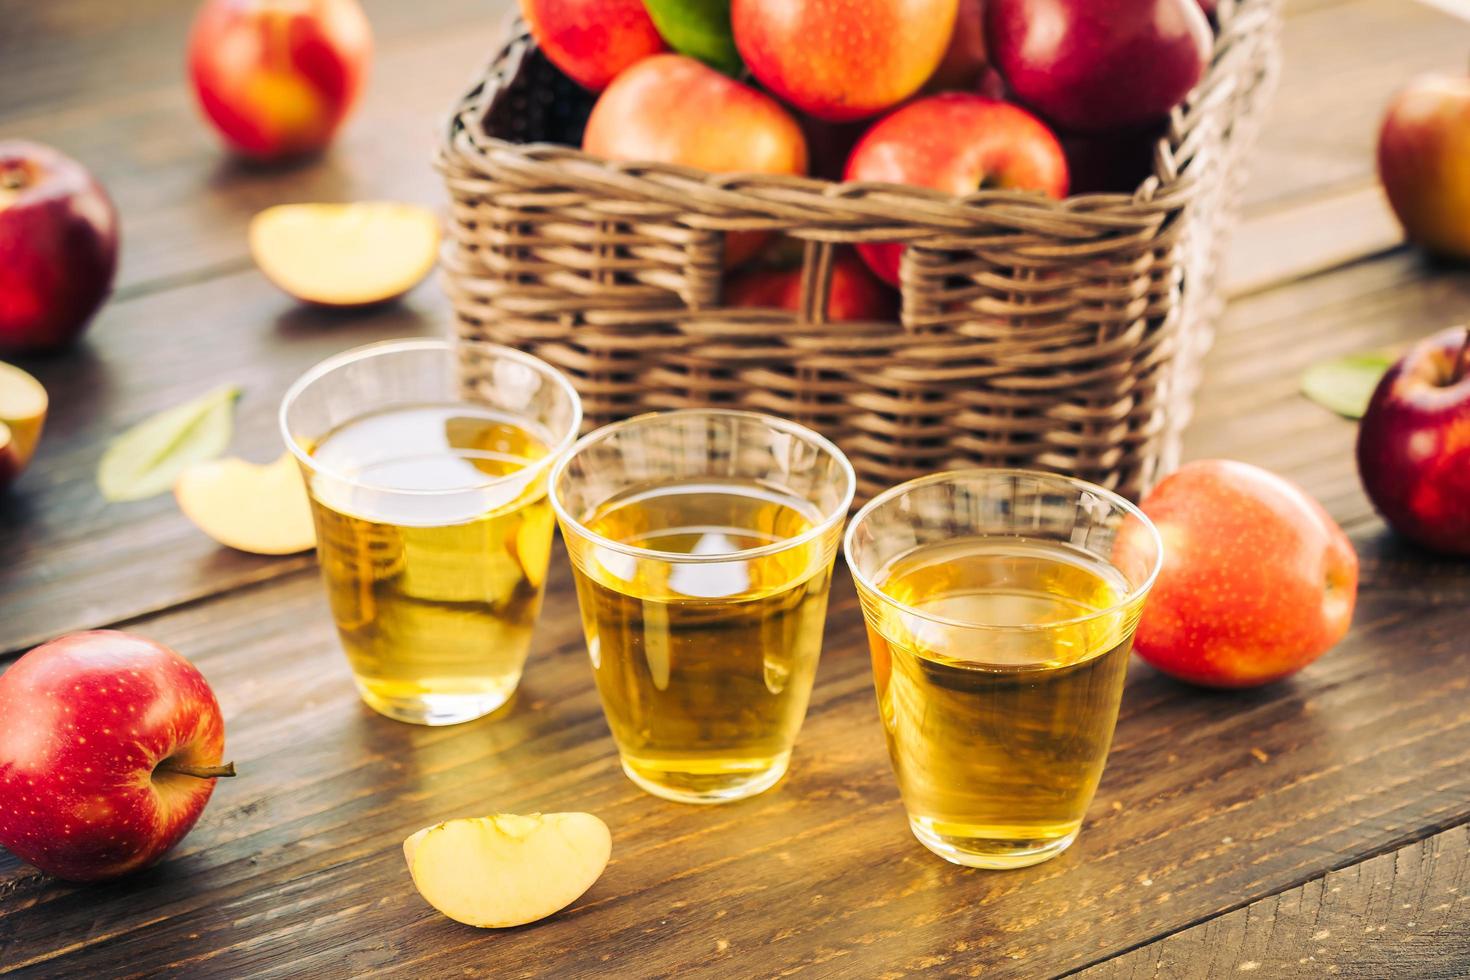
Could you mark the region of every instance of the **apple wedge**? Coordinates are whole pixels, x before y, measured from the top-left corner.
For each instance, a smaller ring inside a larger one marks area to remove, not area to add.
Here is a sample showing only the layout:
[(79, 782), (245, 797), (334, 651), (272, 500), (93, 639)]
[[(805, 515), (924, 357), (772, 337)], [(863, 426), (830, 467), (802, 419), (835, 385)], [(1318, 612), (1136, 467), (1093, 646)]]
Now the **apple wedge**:
[(248, 232), (252, 258), (269, 280), (296, 299), (321, 305), (349, 307), (383, 302), (398, 297), (417, 285), (432, 269), (437, 257), (440, 233), (438, 219), (431, 211), (414, 205), (391, 202), (362, 202), (347, 204), (297, 204), (274, 206), (254, 215)]
[(416, 832), (404, 841), (403, 848), (413, 881), (421, 896), (438, 911), (461, 923), (483, 928), (504, 928), (538, 921), (563, 909), (585, 893), (599, 877), (610, 859), (611, 835), (601, 819), (584, 812), (521, 815), (507, 814), (451, 820)]
[(287, 555), (307, 550), (315, 546), (315, 532), (305, 484), (295, 459), (288, 453), (272, 464), (258, 465), (234, 457), (193, 464), (181, 473), (173, 491), (180, 508), (191, 521), (214, 540), (236, 550), (265, 555)]
[(22, 472), (31, 460), (43, 428), (49, 405), (47, 393), (39, 381), (24, 370), (0, 361), (0, 490), (4, 488)]

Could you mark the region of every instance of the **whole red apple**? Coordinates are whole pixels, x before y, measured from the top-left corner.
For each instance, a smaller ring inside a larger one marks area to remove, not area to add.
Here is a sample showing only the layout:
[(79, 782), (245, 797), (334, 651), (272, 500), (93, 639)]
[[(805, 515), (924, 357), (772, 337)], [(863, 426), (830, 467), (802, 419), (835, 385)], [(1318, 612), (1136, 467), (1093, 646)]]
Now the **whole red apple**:
[(80, 335), (110, 290), (116, 267), (118, 248), (118, 220), (112, 201), (82, 164), (49, 147), (26, 141), (0, 140), (0, 354), (43, 352), (62, 348)]
[(1167, 116), (1202, 79), (1212, 53), (1213, 37), (1208, 21), (1196, 0), (987, 0), (987, 29), (990, 56), (1017, 97), (1051, 121), (1077, 131), (1104, 131), (1138, 126)]
[(1360, 423), (1357, 446), (1358, 469), (1367, 494), (1386, 521), (1400, 534), (1431, 550), (1470, 557), (1470, 329), (1455, 326), (1418, 343), (1383, 376)]
[(950, 43), (959, 0), (731, 0), (731, 19), (735, 43), (748, 68), (763, 85), (796, 108), (823, 119), (839, 121), (869, 117), (916, 93), (938, 67)]
[[(1176, 678), (1204, 686), (1226, 688), (1252, 687), (1282, 678), (1313, 662), (1347, 633), (1355, 606), (1359, 561), (1345, 534), (1319, 504), (1296, 485), (1263, 469), (1240, 462), (1214, 460), (1189, 463), (1160, 482), (1140, 505), (1159, 530), (1164, 550), (1163, 563), (1135, 635), (1135, 649), (1145, 661)], [(1115, 563), (1129, 568), (1151, 544), (1138, 525), (1124, 525), (1115, 547)]]
[(935, 92), (949, 90), (976, 91), (989, 66), (984, 25), (984, 0), (959, 0), (954, 26), (948, 46), (939, 64), (925, 86), (926, 90)]
[[(1058, 199), (1067, 196), (1068, 170), (1061, 146), (1046, 126), (1024, 109), (978, 95), (946, 93), (914, 101), (880, 120), (857, 144), (846, 168), (845, 180), (906, 184), (964, 195), (983, 189), (1034, 190)], [(878, 276), (888, 283), (898, 285), (900, 261), (904, 246), (894, 243), (860, 244), (859, 253)]]
[(370, 26), (357, 0), (206, 0), (195, 19), (188, 45), (189, 74), (200, 107), (232, 150), (258, 160), (277, 160), (323, 149), (359, 99), (370, 60), (372, 43)]
[[(876, 280), (861, 260), (850, 251), (842, 250), (834, 255), (825, 313), (828, 322), (891, 320), (897, 313), (894, 293)], [(727, 284), (724, 293), (726, 302), (731, 306), (781, 309), (795, 312), (799, 309), (802, 272), (800, 261), (801, 253), (797, 250), (793, 261), (785, 261), (784, 253), (775, 265), (754, 267), (740, 273)]]
[(218, 705), (202, 674), (182, 656), (155, 642), (121, 632), (95, 631), (67, 635), (28, 652), (0, 677), (0, 842), (18, 857), (59, 878), (82, 881), (115, 877), (153, 864), (190, 831), (212, 793), (216, 777), (234, 774), (232, 765), (220, 765), (225, 730)]
[(601, 91), (623, 70), (645, 57), (665, 50), (665, 45), (641, 0), (520, 0), (520, 10), (540, 48), (559, 69), (583, 86), (593, 91)]
[(1409, 239), (1432, 251), (1470, 260), (1470, 167), (1465, 164), (1470, 158), (1470, 76), (1438, 75), (1418, 78), (1395, 97), (1388, 110), (1378, 138), (1378, 168), (1387, 196)]
[[(725, 76), (689, 56), (662, 54), (646, 58), (621, 73), (595, 103), (584, 132), (583, 150), (609, 159), (685, 165), (711, 172), (743, 172), (773, 174), (805, 174), (808, 160), (805, 141), (799, 124), (773, 98)], [(758, 252), (766, 236), (761, 233), (733, 233), (727, 236), (725, 264), (736, 265)]]

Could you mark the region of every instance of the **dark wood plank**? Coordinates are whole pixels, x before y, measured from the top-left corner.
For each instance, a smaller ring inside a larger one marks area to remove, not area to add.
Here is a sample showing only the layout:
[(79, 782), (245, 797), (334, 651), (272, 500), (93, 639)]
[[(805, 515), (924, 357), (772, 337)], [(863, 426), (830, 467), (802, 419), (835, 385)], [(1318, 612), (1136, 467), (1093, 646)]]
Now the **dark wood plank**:
[(1453, 980), (1470, 975), (1470, 829), (1463, 825), (1331, 873), (1284, 893), (1274, 895), (1076, 975), (1085, 980), (1136, 980), (1187, 975), (1198, 978), (1320, 976), (1374, 980), (1392, 976)]
[[(281, 976), (387, 969), (403, 977), (481, 972), (503, 976), (680, 975), (1047, 975), (1083, 967), (1257, 898), (1315, 879), (1350, 855), (1377, 852), (1470, 818), (1470, 648), (1463, 642), (1470, 568), (1426, 561), (1402, 549), (1374, 526), (1355, 535), (1366, 560), (1359, 616), (1346, 642), (1293, 680), (1260, 691), (1196, 692), (1135, 664), (1108, 770), (1078, 845), (1056, 862), (1009, 874), (962, 871), (931, 857), (909, 838), (885, 755), (852, 584), (839, 575), (817, 689), (789, 778), (777, 790), (749, 802), (709, 810), (666, 804), (638, 792), (620, 773), (595, 699), (561, 554), (521, 698), (504, 716), (450, 729), (413, 729), (375, 716), (356, 701), (316, 583), (310, 572), (147, 619), (134, 627), (193, 656), (215, 686), (227, 715), (229, 751), (244, 775), (222, 784), (198, 828), (161, 868), (125, 882), (87, 888), (54, 883), (0, 857), (0, 963), (24, 975)], [(614, 830), (614, 863), (575, 909), (536, 926), (502, 933), (477, 932), (439, 917), (413, 893), (397, 845), (412, 829), (453, 815), (582, 808), (603, 816)]]
[(438, 206), (445, 195), (430, 163), (444, 118), (475, 72), (490, 57), (514, 0), (364, 0), (375, 31), (375, 54), (364, 100), (324, 157), (281, 167), (246, 166), (229, 160), (196, 109), (185, 76), (185, 39), (198, 0), (149, 0), (135, 5), (86, 0), (81, 3), (21, 4), (0, 29), (0, 57), (8, 81), (0, 100), (0, 138), (30, 138), (51, 144), (87, 163), (113, 195), (122, 219), (123, 245), (117, 287), (123, 293), (236, 270), (248, 264), (244, 227), (254, 213), (272, 204), (308, 200), (398, 199)]
[(95, 486), (95, 469), (108, 440), (143, 417), (228, 382), (243, 386), (232, 453), (260, 461), (274, 459), (284, 450), (275, 419), (280, 399), (293, 379), (320, 359), (357, 344), (399, 336), (443, 332), (449, 319), (441, 291), (427, 283), (397, 305), (363, 311), (334, 313), (300, 308), (252, 270), (114, 304), (105, 307), (86, 346), (64, 357), (23, 362), (52, 392), (52, 409), (37, 458), (9, 493), (0, 497), (0, 535), (8, 549), (0, 570), (0, 653), (25, 648), (59, 633), (107, 624), (306, 566), (312, 557), (273, 559), (249, 556), (217, 546), (183, 519), (170, 494), (137, 503), (107, 504)]

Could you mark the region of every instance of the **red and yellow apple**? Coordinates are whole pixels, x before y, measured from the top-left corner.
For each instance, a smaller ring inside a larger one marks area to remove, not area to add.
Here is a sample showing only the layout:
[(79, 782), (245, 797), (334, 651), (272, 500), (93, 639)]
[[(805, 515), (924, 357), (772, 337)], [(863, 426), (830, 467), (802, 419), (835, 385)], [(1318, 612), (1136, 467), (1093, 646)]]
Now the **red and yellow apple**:
[[(725, 76), (688, 56), (663, 53), (644, 59), (620, 74), (597, 100), (584, 131), (583, 150), (613, 160), (677, 164), (714, 172), (743, 172), (773, 174), (805, 174), (808, 160), (802, 129), (793, 117), (771, 97)], [(736, 265), (758, 251), (765, 237), (762, 233), (739, 233), (727, 235), (725, 264)]]
[[(857, 144), (846, 168), (845, 180), (905, 184), (965, 195), (983, 189), (1034, 190), (1058, 199), (1067, 196), (1069, 177), (1062, 146), (1044, 124), (1024, 109), (979, 95), (946, 93), (911, 102), (878, 122)], [(903, 245), (894, 243), (868, 243), (857, 247), (866, 262), (882, 280), (897, 285)]]
[(819, 118), (838, 121), (870, 117), (914, 94), (934, 73), (950, 44), (958, 0), (732, 0), (731, 17), (735, 42), (749, 70), (765, 87), (796, 108)]
[(195, 19), (188, 46), (189, 73), (199, 105), (229, 147), (244, 156), (262, 160), (277, 160), (323, 149), (358, 101), (364, 84), (372, 49), (371, 27), (357, 0), (206, 0)]
[[(873, 276), (862, 261), (849, 250), (836, 252), (832, 263), (830, 284), (825, 312), (828, 322), (892, 320), (896, 313), (896, 295)], [(739, 308), (770, 308), (796, 312), (799, 308), (802, 276), (801, 254), (798, 249), (789, 261), (783, 253), (774, 265), (757, 264), (738, 273), (725, 287), (724, 296), (728, 305)]]
[[(1162, 537), (1164, 561), (1139, 623), (1134, 648), (1147, 663), (1181, 680), (1209, 687), (1240, 688), (1268, 683), (1299, 671), (1337, 643), (1349, 629), (1356, 598), (1359, 561), (1347, 537), (1323, 508), (1297, 485), (1260, 468), (1231, 460), (1190, 462), (1158, 484), (1140, 505)], [(1151, 551), (1152, 541), (1138, 524), (1124, 524), (1115, 548), (1114, 563), (1125, 568), (1138, 565), (1140, 555)]]
[(1454, 326), (1419, 343), (1391, 368), (1380, 382), (1360, 423), (1357, 446), (1358, 469), (1366, 492), (1384, 519), (1399, 533), (1427, 549), (1470, 557), (1470, 329)]
[(67, 880), (84, 881), (115, 877), (153, 864), (189, 832), (207, 803), (217, 777), (233, 775), (233, 765), (221, 764), (225, 728), (215, 696), (199, 671), (175, 651), (141, 637), (107, 630), (70, 634), (35, 648), (15, 662), (0, 678), (0, 817), (0, 845), (42, 870)]
[(1377, 152), (1379, 174), (1390, 202), (1409, 239), (1434, 252), (1470, 260), (1470, 116), (1470, 75), (1435, 75), (1418, 78), (1395, 97), (1388, 110), (1380, 132)]
[(118, 248), (118, 219), (111, 200), (83, 165), (48, 146), (21, 140), (0, 140), (0, 354), (43, 352), (62, 348), (79, 336), (110, 290), (116, 267)]
[(33, 456), (45, 422), (49, 400), (44, 387), (30, 374), (15, 366), (0, 362), (0, 491), (5, 490), (24, 470)]
[(641, 59), (664, 50), (665, 44), (641, 0), (520, 0), (521, 13), (542, 51), (566, 75), (592, 91), (601, 91), (621, 72)]
[(1052, 122), (1075, 131), (1108, 131), (1152, 123), (1168, 115), (1203, 78), (1213, 51), (1213, 33), (1197, 0), (987, 0), (987, 33), (990, 59), (1005, 77), (1016, 97)]

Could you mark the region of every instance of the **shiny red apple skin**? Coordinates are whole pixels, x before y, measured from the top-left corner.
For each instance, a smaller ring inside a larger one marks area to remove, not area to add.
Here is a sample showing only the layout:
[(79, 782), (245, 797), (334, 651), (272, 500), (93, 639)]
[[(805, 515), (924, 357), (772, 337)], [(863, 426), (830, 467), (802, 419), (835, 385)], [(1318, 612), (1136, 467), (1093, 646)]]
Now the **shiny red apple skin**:
[(1020, 101), (1062, 127), (1079, 131), (1106, 131), (1148, 124), (1168, 115), (1203, 78), (1213, 50), (1213, 33), (1197, 0), (987, 0), (987, 33), (990, 57)]
[[(931, 188), (964, 196), (983, 188), (1037, 191), (1054, 198), (1066, 197), (1070, 180), (1064, 153), (1055, 136), (1040, 120), (1022, 108), (979, 95), (944, 93), (909, 103), (880, 120), (862, 137), (851, 155), (843, 178), (849, 181), (884, 182)], [(860, 244), (859, 253), (881, 280), (898, 285), (899, 265), (904, 246), (893, 243)]]
[(1470, 353), (1465, 326), (1445, 330), (1417, 344), (1387, 372), (1379, 384), (1360, 423), (1357, 446), (1358, 469), (1364, 488), (1380, 514), (1396, 532), (1429, 550), (1470, 557)]
[(939, 66), (950, 42), (959, 0), (731, 0), (731, 22), (736, 45), (749, 70), (766, 88), (800, 111), (832, 122), (869, 118), (916, 93)]
[(1470, 152), (1470, 75), (1431, 75), (1414, 80), (1392, 100), (1381, 128), (1377, 150), (1378, 170), (1389, 201), (1410, 240), (1434, 252), (1461, 259), (1470, 259)]
[(189, 832), (210, 798), (216, 779), (153, 771), (166, 758), (191, 766), (215, 766), (221, 761), (225, 731), (219, 707), (207, 682), (194, 666), (166, 646), (126, 633), (105, 630), (70, 634), (36, 648), (15, 662), (0, 679), (0, 841), (11, 853), (49, 873), (75, 882), (112, 878), (153, 864)]
[[(861, 260), (853, 252), (842, 250), (834, 256), (825, 316), (829, 322), (892, 320), (897, 313), (895, 293), (876, 279)], [(802, 270), (797, 252), (797, 263), (771, 267), (756, 266), (742, 271), (727, 284), (724, 294), (726, 303), (733, 307), (775, 308), (794, 312), (799, 309)]]
[[(734, 172), (805, 175), (809, 157), (801, 126), (776, 100), (752, 87), (733, 80), (690, 57), (669, 53), (647, 57), (620, 74), (597, 99), (583, 133), (583, 151), (612, 160), (677, 164), (716, 173)], [(726, 235), (724, 264), (732, 268), (758, 253), (768, 236), (761, 232), (739, 232)]]
[(195, 19), (188, 43), (188, 71), (199, 106), (230, 150), (261, 162), (284, 159), (323, 150), (360, 99), (371, 59), (372, 39), (370, 25), (357, 0), (206, 0)]
[(962, 91), (977, 91), (989, 66), (985, 35), (984, 14), (985, 0), (959, 0), (953, 31), (944, 55), (925, 86), (926, 91), (935, 92), (951, 90)]
[[(1245, 688), (1272, 682), (1302, 669), (1337, 643), (1347, 633), (1356, 601), (1359, 561), (1347, 536), (1319, 504), (1295, 484), (1258, 467), (1234, 461), (1212, 460), (1188, 463), (1157, 485), (1140, 505), (1158, 529), (1163, 542), (1164, 562), (1147, 602), (1135, 638), (1134, 650), (1157, 669), (1189, 683), (1216, 688)], [(1115, 565), (1126, 568), (1151, 546), (1140, 526), (1124, 526), (1115, 549)]]
[(48, 352), (67, 346), (81, 334), (110, 291), (117, 264), (119, 237), (117, 213), (108, 195), (82, 164), (50, 147), (22, 140), (0, 140), (0, 355)]
[(599, 93), (622, 71), (643, 58), (667, 49), (641, 0), (520, 0), (521, 13), (542, 51), (564, 73), (589, 90)]

